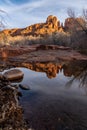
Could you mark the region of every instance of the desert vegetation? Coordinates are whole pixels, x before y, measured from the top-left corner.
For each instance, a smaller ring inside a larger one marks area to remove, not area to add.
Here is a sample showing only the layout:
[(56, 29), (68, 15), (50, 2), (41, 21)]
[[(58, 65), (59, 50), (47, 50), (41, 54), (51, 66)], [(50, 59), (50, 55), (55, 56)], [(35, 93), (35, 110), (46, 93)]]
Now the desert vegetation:
[(71, 41), (70, 45), (72, 48), (80, 50), (82, 52), (83, 52), (87, 53), (87, 9), (83, 9), (82, 14), (82, 15), (77, 17), (75, 11), (69, 8), (67, 11), (68, 17), (69, 15), (69, 20), (71, 20), (71, 21), (70, 25), (71, 23), (70, 27), (69, 25), (67, 29), (70, 34), (70, 41)]

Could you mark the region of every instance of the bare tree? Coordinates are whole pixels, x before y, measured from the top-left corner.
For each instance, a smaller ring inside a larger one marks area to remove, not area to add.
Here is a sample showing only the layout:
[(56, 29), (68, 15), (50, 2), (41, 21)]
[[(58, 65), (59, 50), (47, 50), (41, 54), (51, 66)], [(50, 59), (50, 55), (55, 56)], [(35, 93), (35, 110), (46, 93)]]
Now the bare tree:
[(67, 12), (68, 16), (71, 18), (75, 18), (76, 16), (75, 11), (73, 9), (69, 8), (68, 7)]
[(74, 10), (70, 8), (68, 8), (67, 13), (69, 17), (73, 19), (74, 24), (75, 24), (81, 28), (82, 28), (82, 29), (86, 34), (87, 36), (87, 9), (83, 9), (83, 13), (82, 17), (80, 17), (82, 20), (80, 22), (79, 18), (76, 18), (76, 14)]
[[(7, 12), (5, 12), (5, 11), (0, 9), (0, 31), (4, 30), (6, 28), (7, 24), (5, 18), (5, 16), (8, 16)], [(4, 31), (0, 33), (0, 44), (1, 46), (7, 44), (8, 43), (7, 38), (7, 36), (4, 32)]]
[(83, 16), (86, 21), (87, 21), (87, 9), (83, 9)]
[(5, 19), (3, 15), (4, 14), (8, 15), (5, 11), (0, 9), (0, 30), (4, 29), (6, 27), (6, 23), (7, 24)]

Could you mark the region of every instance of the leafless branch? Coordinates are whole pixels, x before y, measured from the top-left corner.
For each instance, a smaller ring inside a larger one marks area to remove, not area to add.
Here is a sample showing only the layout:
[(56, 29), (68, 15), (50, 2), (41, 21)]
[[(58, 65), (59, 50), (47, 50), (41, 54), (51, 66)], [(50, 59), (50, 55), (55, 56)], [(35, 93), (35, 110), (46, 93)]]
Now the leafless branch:
[(6, 27), (6, 23), (7, 24), (3, 15), (4, 14), (8, 15), (6, 11), (5, 13), (5, 11), (0, 9), (0, 30), (4, 29)]
[(68, 16), (71, 18), (75, 18), (76, 16), (75, 11), (73, 9), (69, 8), (68, 7), (67, 12)]
[(87, 21), (87, 9), (83, 9), (83, 16)]
[[(87, 36), (87, 27), (86, 27), (87, 21), (86, 20), (87, 20), (87, 9), (83, 9), (83, 15), (85, 19), (83, 19), (83, 23), (80, 22), (79, 20), (76, 18), (76, 14), (75, 11), (72, 8), (68, 8), (67, 13), (70, 18), (73, 18), (74, 23), (76, 23), (79, 27), (81, 27), (84, 32), (86, 33)], [(85, 23), (85, 24), (84, 23)], [(84, 26), (85, 25), (85, 26)]]

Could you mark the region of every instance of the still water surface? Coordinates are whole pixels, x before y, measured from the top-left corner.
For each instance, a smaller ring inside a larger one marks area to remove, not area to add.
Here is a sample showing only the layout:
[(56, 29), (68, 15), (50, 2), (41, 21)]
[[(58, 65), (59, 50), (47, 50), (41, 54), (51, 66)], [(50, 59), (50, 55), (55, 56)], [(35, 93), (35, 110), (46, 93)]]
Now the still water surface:
[(20, 68), (24, 73), (24, 78), (21, 84), (26, 84), (30, 86), (30, 90), (20, 90), (22, 93), (22, 98), (20, 98), (20, 102), (24, 110), (24, 116), (27, 121), (28, 123), (29, 121), (29, 127), (30, 127), (35, 130), (87, 130), (87, 89), (85, 85), (81, 86), (80, 84), (80, 80), (78, 79), (73, 80), (74, 76), (72, 74), (69, 78), (69, 76), (64, 76), (63, 68), (60, 72), (59, 70), (59, 72), (55, 78), (49, 79), (44, 72), (37, 72), (30, 70), (26, 68)]

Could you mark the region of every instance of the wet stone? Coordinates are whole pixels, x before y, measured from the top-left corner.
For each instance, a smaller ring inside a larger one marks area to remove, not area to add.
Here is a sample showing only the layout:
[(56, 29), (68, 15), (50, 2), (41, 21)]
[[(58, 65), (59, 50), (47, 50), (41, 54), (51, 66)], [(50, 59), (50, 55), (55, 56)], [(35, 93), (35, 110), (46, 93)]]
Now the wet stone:
[(14, 87), (13, 86), (9, 80), (8, 81), (5, 77), (2, 79), (0, 79), (0, 130), (27, 130), (27, 126), (25, 120), (24, 122), (23, 114), (23, 110), (19, 104), (18, 99), (20, 95), (21, 97), (21, 93)]
[(24, 90), (30, 90), (30, 87), (28, 85), (24, 84), (19, 84), (19, 87)]
[(6, 72), (3, 74), (5, 78), (6, 78), (11, 81), (13, 80), (17, 80), (23, 78), (24, 75), (22, 71), (18, 69), (13, 69), (11, 70), (10, 70)]

